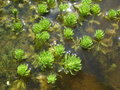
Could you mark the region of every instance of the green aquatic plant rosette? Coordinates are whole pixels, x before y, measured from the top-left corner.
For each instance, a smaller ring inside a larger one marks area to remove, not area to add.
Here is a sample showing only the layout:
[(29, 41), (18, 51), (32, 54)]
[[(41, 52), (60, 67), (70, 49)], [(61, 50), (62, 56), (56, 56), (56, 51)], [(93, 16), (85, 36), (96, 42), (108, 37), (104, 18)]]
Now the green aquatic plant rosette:
[(59, 10), (62, 11), (64, 11), (68, 9), (69, 7), (69, 5), (67, 4), (62, 4), (62, 2), (59, 6)]
[(25, 57), (25, 52), (21, 49), (17, 49), (14, 51), (14, 55), (15, 59), (20, 60), (24, 59)]
[(95, 35), (94, 35), (97, 40), (102, 40), (103, 39), (105, 34), (103, 30), (99, 29), (97, 31), (96, 29)]
[(74, 34), (72, 29), (70, 28), (65, 28), (63, 34), (64, 32), (64, 37), (67, 39), (71, 39)]
[(54, 84), (57, 79), (56, 74), (49, 74), (47, 77), (47, 82), (51, 84)]
[(42, 51), (38, 57), (38, 63), (40, 67), (42, 70), (48, 67), (48, 68), (52, 68), (53, 66), (54, 58), (53, 54), (49, 51)]
[(72, 27), (76, 25), (77, 21), (77, 19), (78, 19), (76, 14), (74, 13), (69, 13), (63, 17), (63, 21), (66, 26)]
[(90, 15), (90, 4), (84, 3), (83, 3), (79, 6), (78, 10), (79, 8), (80, 15), (85, 16)]
[(108, 18), (112, 19), (116, 18), (117, 14), (117, 11), (113, 9), (112, 9), (110, 10), (109, 10), (107, 14)]
[(17, 67), (17, 71), (18, 75), (23, 76), (29, 76), (30, 75), (30, 71), (28, 67), (28, 65), (24, 64), (22, 64)]
[(46, 18), (42, 18), (44, 19), (40, 20), (39, 24), (42, 28), (44, 30), (48, 30), (50, 28), (51, 24), (50, 20)]
[(16, 21), (13, 25), (14, 31), (21, 31), (23, 26), (23, 25), (19, 20), (17, 23)]
[(35, 34), (40, 33), (43, 29), (42, 25), (38, 24), (40, 23), (35, 23), (32, 28), (32, 29)]
[(74, 74), (74, 72), (77, 72), (82, 69), (81, 59), (75, 55), (66, 54), (63, 60), (64, 70), (67, 75), (70, 71), (71, 74)]
[(83, 36), (80, 42), (80, 46), (85, 49), (89, 49), (93, 44), (93, 42), (91, 38), (92, 37), (90, 37), (86, 35), (84, 36)]
[(95, 15), (98, 15), (100, 13), (101, 9), (99, 5), (97, 4), (93, 4), (91, 8), (91, 12)]
[(38, 4), (37, 11), (38, 9), (38, 13), (43, 14), (47, 13), (48, 11), (48, 7), (46, 3), (41, 3), (43, 4)]
[(65, 52), (65, 47), (61, 44), (59, 44), (53, 47), (53, 52), (55, 56), (62, 56)]

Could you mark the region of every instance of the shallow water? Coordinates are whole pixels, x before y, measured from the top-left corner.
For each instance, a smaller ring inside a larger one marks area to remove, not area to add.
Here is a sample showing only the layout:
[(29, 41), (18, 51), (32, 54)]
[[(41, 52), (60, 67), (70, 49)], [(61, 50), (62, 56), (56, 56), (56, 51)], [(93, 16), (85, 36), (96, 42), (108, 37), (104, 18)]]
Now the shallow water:
[[(53, 90), (120, 90), (120, 65), (119, 55), (120, 53), (120, 35), (119, 26), (118, 28), (114, 27), (120, 24), (115, 21), (109, 21), (102, 17), (93, 17), (91, 16), (87, 18), (87, 19), (83, 24), (82, 26), (78, 25), (74, 29), (74, 33), (75, 33), (74, 37), (81, 37), (84, 35), (90, 35), (92, 38), (95, 30), (100, 28), (104, 30), (105, 30), (106, 35), (104, 40), (102, 41), (109, 46), (108, 47), (100, 46), (101, 50), (102, 51), (96, 51), (97, 45), (91, 50), (87, 51), (82, 49), (79, 49), (76, 51), (70, 47), (74, 44), (70, 42), (72, 41), (61, 42), (59, 37), (57, 34), (61, 33), (58, 31), (51, 32), (51, 40), (48, 42), (51, 43), (56, 40), (57, 43), (62, 43), (66, 46), (66, 51), (71, 51), (71, 52), (76, 54), (81, 57), (83, 65), (83, 69), (75, 75), (74, 76), (70, 75), (67, 75), (63, 73), (60, 73), (60, 76), (56, 84), (50, 87)], [(30, 80), (28, 79), (24, 81), (27, 83), (27, 90), (40, 90), (41, 85), (39, 85), (39, 81), (34, 80), (34, 78), (37, 74), (42, 72), (39, 70), (35, 69), (31, 63), (33, 59), (32, 55), (36, 54), (38, 51), (34, 50), (33, 42), (33, 38), (31, 30), (32, 26), (36, 21), (37, 23), (40, 19), (41, 18), (37, 18), (33, 20), (32, 18), (34, 18), (36, 14), (34, 8), (35, 5), (36, 7), (39, 1), (29, 0), (31, 1), (27, 0), (25, 4), (22, 3), (24, 2), (18, 3), (13, 1), (3, 0), (5, 1), (0, 1), (1, 6), (0, 7), (0, 59), (1, 57), (0, 64), (0, 90), (10, 90), (10, 88), (13, 84), (15, 80), (19, 80), (19, 77), (16, 72), (16, 69), (19, 64), (19, 62), (16, 62), (13, 57), (13, 51), (17, 48), (19, 48), (24, 49), (27, 54), (29, 58), (25, 62), (26, 63), (32, 68), (33, 67), (32, 71), (32, 75)], [(10, 11), (13, 7), (17, 8), (19, 10), (19, 14), (18, 16), (24, 24), (24, 32), (22, 32), (18, 35), (17, 35), (13, 32), (11, 32), (11, 28), (10, 26), (12, 22), (12, 17), (13, 17)], [(96, 2), (101, 6), (103, 14), (105, 14), (110, 8), (116, 9), (120, 8), (120, 4), (119, 0), (104, 0), (101, 2)], [(46, 14), (45, 17), (50, 18), (53, 22), (54, 23), (58, 22), (58, 20), (56, 20), (57, 16), (59, 13), (57, 8), (51, 10), (51, 13)], [(116, 68), (112, 68), (113, 63), (117, 66)], [(91, 24), (92, 20), (96, 20), (97, 22), (98, 23), (93, 22)], [(22, 89), (12, 89), (15, 90), (24, 90)], [(47, 45), (43, 48), (46, 49)]]

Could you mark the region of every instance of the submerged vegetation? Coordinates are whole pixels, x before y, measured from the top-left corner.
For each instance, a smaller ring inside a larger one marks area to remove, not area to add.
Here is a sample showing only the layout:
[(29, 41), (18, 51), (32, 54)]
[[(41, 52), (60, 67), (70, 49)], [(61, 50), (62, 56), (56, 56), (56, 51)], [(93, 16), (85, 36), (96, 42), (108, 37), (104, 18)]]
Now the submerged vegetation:
[[(95, 66), (95, 61), (101, 65), (100, 68), (108, 68), (103, 73), (109, 73), (113, 71), (117, 68), (116, 62), (113, 61), (109, 58), (113, 58), (116, 56), (108, 56), (112, 53), (112, 48), (118, 49), (120, 47), (120, 43), (117, 43), (118, 47), (117, 48), (113, 46), (115, 37), (119, 35), (116, 34), (119, 28), (120, 13), (120, 9), (110, 9), (104, 14), (101, 5), (98, 1), (103, 1), (101, 0), (42, 0), (37, 0), (33, 1), (29, 0), (21, 0), (23, 1), (17, 0), (9, 1), (7, 2), (3, 0), (0, 3), (2, 6), (2, 2), (6, 2), (5, 7), (4, 4), (0, 10), (0, 36), (1, 34), (0, 40), (4, 39), (6, 43), (0, 42), (1, 49), (0, 53), (2, 52), (1, 56), (0, 68), (1, 72), (1, 77), (5, 76), (5, 80), (8, 86), (4, 87), (11, 90), (27, 90), (32, 88), (27, 84), (33, 83), (35, 84), (35, 88), (42, 90), (48, 90), (48, 88), (55, 88), (55, 90), (64, 90), (54, 86), (57, 82), (61, 84), (61, 87), (64, 83), (64, 81), (60, 81), (65, 77), (65, 74), (73, 75), (77, 76), (82, 73), (81, 71), (83, 70), (83, 73), (87, 68), (86, 67), (88, 62), (90, 61), (91, 65)], [(109, 28), (104, 29), (96, 29), (96, 25), (101, 28), (104, 23), (97, 21), (96, 17), (101, 20), (105, 18), (106, 22), (112, 21), (110, 23), (115, 22), (109, 26), (114, 28), (110, 31)], [(94, 61), (90, 60), (92, 56), (96, 56)], [(110, 60), (110, 65), (106, 63), (106, 59)], [(6, 39), (2, 35), (6, 34)], [(94, 72), (94, 68), (92, 68), (92, 73)], [(4, 85), (4, 83), (0, 82), (1, 85)], [(91, 56), (86, 58), (86, 55)], [(4, 50), (9, 51), (7, 53)], [(5, 12), (7, 14), (4, 16)], [(100, 69), (97, 68), (96, 71)], [(3, 53), (7, 54), (2, 55)], [(9, 12), (11, 13), (9, 16)], [(97, 53), (99, 56), (97, 57)], [(5, 40), (9, 39), (8, 41)]]
[(22, 64), (18, 66), (17, 69), (17, 73), (21, 76), (29, 76), (30, 74), (30, 70), (28, 69), (28, 65), (24, 64)]

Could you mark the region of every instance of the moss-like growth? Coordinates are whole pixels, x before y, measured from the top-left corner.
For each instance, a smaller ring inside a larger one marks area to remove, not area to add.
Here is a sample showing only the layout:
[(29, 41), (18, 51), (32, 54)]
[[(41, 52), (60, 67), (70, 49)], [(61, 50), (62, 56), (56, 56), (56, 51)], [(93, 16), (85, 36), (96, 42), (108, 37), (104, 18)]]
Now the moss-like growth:
[(90, 48), (93, 44), (93, 42), (91, 38), (91, 37), (84, 35), (86, 36), (83, 36), (80, 42), (80, 46), (85, 49), (86, 49)]
[(21, 31), (21, 30), (23, 26), (23, 25), (19, 20), (17, 23), (16, 21), (13, 25), (14, 31)]
[(84, 16), (90, 15), (90, 4), (84, 3), (83, 3), (78, 7), (80, 8), (78, 8), (81, 15)]
[(69, 9), (69, 5), (67, 4), (62, 4), (62, 2), (59, 6), (59, 9), (61, 12), (67, 10), (68, 7)]
[(51, 74), (47, 76), (47, 82), (51, 84), (54, 84), (57, 79), (56, 74)]
[(38, 13), (43, 14), (47, 13), (48, 11), (48, 7), (46, 3), (41, 3), (43, 4), (38, 4), (38, 9), (37, 7)]
[(117, 14), (117, 11), (112, 9), (110, 10), (109, 10), (107, 14), (108, 18), (112, 19), (116, 18)]
[(64, 31), (64, 35), (66, 39), (71, 39), (74, 34), (72, 29), (70, 28), (65, 28)]
[(38, 33), (40, 33), (43, 29), (42, 25), (38, 24), (40, 23), (35, 23), (32, 28), (33, 32), (37, 34)]
[(95, 35), (94, 35), (97, 40), (99, 40), (103, 39), (105, 34), (103, 30), (99, 29), (97, 31), (96, 29)]
[(70, 71), (71, 74), (75, 74), (73, 73), (76, 72), (82, 69), (81, 59), (75, 55), (66, 54), (64, 60), (63, 59), (64, 63), (63, 61), (64, 69), (64, 70), (67, 75)]
[(55, 56), (62, 56), (65, 52), (65, 47), (61, 44), (59, 44), (53, 47), (53, 52)]
[(91, 12), (95, 15), (98, 15), (100, 13), (101, 9), (99, 5), (97, 4), (93, 4), (91, 8)]
[(15, 59), (20, 60), (25, 59), (25, 52), (21, 49), (17, 49), (14, 51), (14, 55)]
[(22, 64), (18, 66), (17, 69), (17, 73), (21, 76), (29, 76), (30, 75), (30, 71), (28, 67), (28, 65), (24, 64)]
[(69, 13), (63, 17), (64, 24), (67, 26), (73, 27), (73, 25), (74, 27), (77, 22), (77, 18), (78, 19), (76, 14), (74, 13)]
[(42, 21), (41, 19), (39, 23), (43, 30), (48, 30), (50, 28), (51, 24), (50, 20), (45, 18), (42, 19)]
[(53, 54), (49, 51), (43, 51), (43, 53), (42, 51), (38, 57), (38, 66), (39, 64), (42, 70), (48, 67), (48, 68), (52, 68), (53, 66), (54, 58)]

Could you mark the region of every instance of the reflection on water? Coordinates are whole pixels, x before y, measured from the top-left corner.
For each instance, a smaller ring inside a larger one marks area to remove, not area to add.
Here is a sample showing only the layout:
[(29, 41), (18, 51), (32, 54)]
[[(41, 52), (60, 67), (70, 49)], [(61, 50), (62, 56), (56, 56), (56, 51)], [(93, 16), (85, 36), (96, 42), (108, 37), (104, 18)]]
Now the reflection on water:
[[(80, 56), (83, 61), (83, 68), (82, 72), (77, 73), (75, 76), (61, 74), (60, 78), (57, 83), (53, 88), (53, 89), (58, 90), (120, 90), (120, 61), (120, 41), (119, 36), (120, 38), (120, 33), (119, 28), (116, 28), (116, 22), (112, 22), (108, 21), (101, 17), (91, 17), (87, 19), (89, 20), (93, 19), (100, 22), (89, 23), (91, 22), (87, 21), (86, 21), (82, 27), (79, 27), (75, 28), (75, 36), (80, 37), (83, 35), (88, 35), (93, 36), (93, 32), (97, 29), (101, 28), (101, 29), (105, 30), (106, 34), (105, 38), (102, 42), (108, 45), (107, 47), (103, 45), (99, 45), (100, 50), (96, 51), (96, 49), (99, 46), (96, 44), (95, 48), (90, 51), (81, 50), (80, 48), (76, 53), (72, 48), (68, 48), (72, 46), (71, 42), (66, 42), (65, 46), (67, 46), (67, 50), (70, 50), (74, 52), (79, 56)], [(0, 64), (0, 71), (1, 69), (0, 76), (0, 89), (3, 90), (9, 89), (10, 86), (13, 82), (14, 81), (18, 79), (16, 72), (16, 68), (20, 64), (14, 60), (12, 52), (17, 48), (21, 48), (25, 50), (30, 58), (26, 63), (30, 63), (30, 59), (31, 61), (32, 59), (32, 54), (34, 54), (33, 41), (30, 34), (31, 34), (31, 27), (34, 22), (31, 18), (34, 17), (34, 6), (30, 6), (33, 5), (37, 5), (37, 2), (31, 0), (31, 3), (27, 4), (23, 4), (13, 3), (11, 0), (10, 3), (6, 0), (2, 2), (0, 0), (0, 5), (4, 6), (5, 2), (9, 3), (4, 9), (0, 8), (0, 59), (1, 57)], [(22, 19), (25, 25), (24, 28), (25, 32), (23, 32), (19, 35), (15, 35), (15, 33), (11, 33), (10, 30), (10, 23), (8, 22), (13, 22), (9, 19), (12, 19), (9, 11), (13, 6), (19, 9), (20, 11), (19, 17)], [(99, 2), (103, 10), (103, 13), (112, 8), (114, 9), (118, 9), (120, 4), (119, 0), (104, 0), (101, 2)], [(28, 80), (27, 85), (28, 88), (29, 86), (29, 90), (39, 90), (39, 86), (38, 82)], [(51, 20), (58, 22), (55, 19), (58, 13), (55, 8), (55, 13), (49, 14), (45, 16), (52, 19)], [(19, 7), (25, 7), (24, 9), (22, 8), (22, 9)], [(34, 21), (37, 22), (37, 20)], [(33, 86), (36, 85), (38, 86)]]

